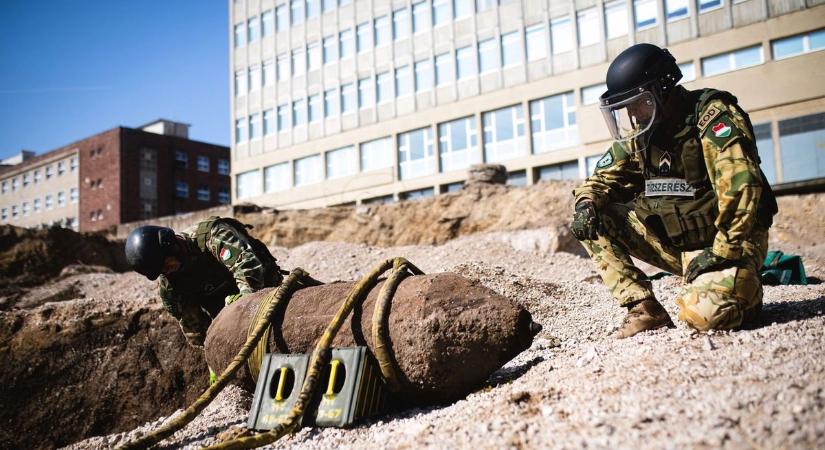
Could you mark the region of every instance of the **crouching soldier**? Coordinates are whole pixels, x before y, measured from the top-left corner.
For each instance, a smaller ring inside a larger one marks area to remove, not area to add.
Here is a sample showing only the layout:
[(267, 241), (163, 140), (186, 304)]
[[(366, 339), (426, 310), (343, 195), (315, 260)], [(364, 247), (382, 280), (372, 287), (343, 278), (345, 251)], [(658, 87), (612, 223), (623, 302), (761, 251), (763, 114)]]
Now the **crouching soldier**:
[(597, 163), (594, 174), (574, 191), (576, 205), (571, 229), (587, 250), (611, 293), (629, 312), (616, 337), (627, 337), (646, 330), (672, 325), (669, 315), (655, 298), (650, 281), (632, 262), (631, 256), (684, 277), (685, 282), (676, 300), (679, 319), (698, 330), (738, 328), (761, 311), (763, 291), (758, 272), (767, 253), (768, 231), (778, 206), (760, 167), (751, 121), (730, 93), (709, 89), (689, 91), (677, 84), (682, 75), (670, 52), (650, 44), (637, 44), (624, 51), (611, 63), (606, 76), (607, 91), (600, 97), (601, 109), (615, 142)]
[(278, 286), (282, 280), (282, 275), (275, 259), (261, 242), (249, 235), (246, 225), (232, 218), (211, 217), (177, 234), (170, 228), (154, 226), (143, 226), (135, 229), (128, 236), (125, 247), (127, 261), (135, 271), (152, 280), (158, 279), (160, 294), (165, 309), (178, 320), (188, 342), (195, 346), (202, 346), (210, 323), (223, 307), (242, 295), (268, 287)]

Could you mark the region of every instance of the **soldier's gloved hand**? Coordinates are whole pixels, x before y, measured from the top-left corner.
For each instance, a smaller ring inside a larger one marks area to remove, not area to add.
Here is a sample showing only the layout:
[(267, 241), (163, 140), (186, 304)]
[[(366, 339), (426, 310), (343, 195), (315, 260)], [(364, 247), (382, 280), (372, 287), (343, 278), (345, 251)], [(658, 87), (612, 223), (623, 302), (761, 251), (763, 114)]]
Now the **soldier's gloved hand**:
[(225, 305), (229, 305), (237, 300), (243, 296), (243, 294), (239, 293), (235, 294), (229, 295), (225, 297)]
[(695, 257), (688, 265), (685, 275), (685, 281), (689, 283), (691, 282), (700, 275), (707, 272), (719, 270), (734, 266), (736, 262), (717, 255), (713, 253), (711, 248), (705, 248), (700, 254)]
[(600, 227), (600, 221), (592, 201), (588, 200), (583, 200), (576, 204), (574, 216), (571, 225), (571, 231), (578, 240), (594, 240), (598, 238), (598, 234)]

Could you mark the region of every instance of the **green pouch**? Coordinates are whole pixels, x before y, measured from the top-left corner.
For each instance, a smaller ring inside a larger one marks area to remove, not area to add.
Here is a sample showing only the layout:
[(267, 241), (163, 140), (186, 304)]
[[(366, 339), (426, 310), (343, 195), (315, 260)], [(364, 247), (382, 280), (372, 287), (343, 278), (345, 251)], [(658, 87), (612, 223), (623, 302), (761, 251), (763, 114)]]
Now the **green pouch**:
[(808, 284), (803, 262), (801, 257), (797, 255), (784, 254), (782, 251), (769, 251), (766, 256), (763, 267), (760, 271), (760, 277), (763, 283), (767, 285), (806, 285)]

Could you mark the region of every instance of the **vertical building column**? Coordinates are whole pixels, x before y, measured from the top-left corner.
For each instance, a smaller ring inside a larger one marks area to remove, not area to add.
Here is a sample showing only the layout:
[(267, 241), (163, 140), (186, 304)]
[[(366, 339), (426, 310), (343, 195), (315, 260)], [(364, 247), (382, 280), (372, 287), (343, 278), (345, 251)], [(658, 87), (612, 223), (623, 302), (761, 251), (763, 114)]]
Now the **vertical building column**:
[(784, 182), (784, 176), (781, 155), (781, 147), (779, 125), (779, 120), (771, 120), (771, 132), (773, 147), (773, 152), (776, 174), (776, 183), (778, 184)]
[(482, 115), (481, 111), (475, 111), (474, 117), (477, 127), (476, 127), (478, 135), (477, 140), (478, 145), (475, 151), (476, 152), (474, 159), (483, 163), (487, 162), (484, 157), (484, 133)]
[(625, 0), (627, 14), (628, 32), (628, 46), (633, 46), (636, 42), (635, 14), (633, 0)]

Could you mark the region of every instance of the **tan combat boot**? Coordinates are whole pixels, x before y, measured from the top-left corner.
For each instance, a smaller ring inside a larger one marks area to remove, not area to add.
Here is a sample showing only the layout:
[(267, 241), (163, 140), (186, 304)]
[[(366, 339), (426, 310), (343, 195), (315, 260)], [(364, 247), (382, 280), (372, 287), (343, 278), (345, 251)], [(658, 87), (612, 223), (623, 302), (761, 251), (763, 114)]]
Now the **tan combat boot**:
[(628, 308), (628, 313), (622, 324), (616, 332), (615, 337), (620, 339), (629, 337), (643, 331), (658, 329), (666, 326), (670, 327), (674, 326), (668, 314), (659, 302), (654, 299), (647, 299), (636, 303)]

